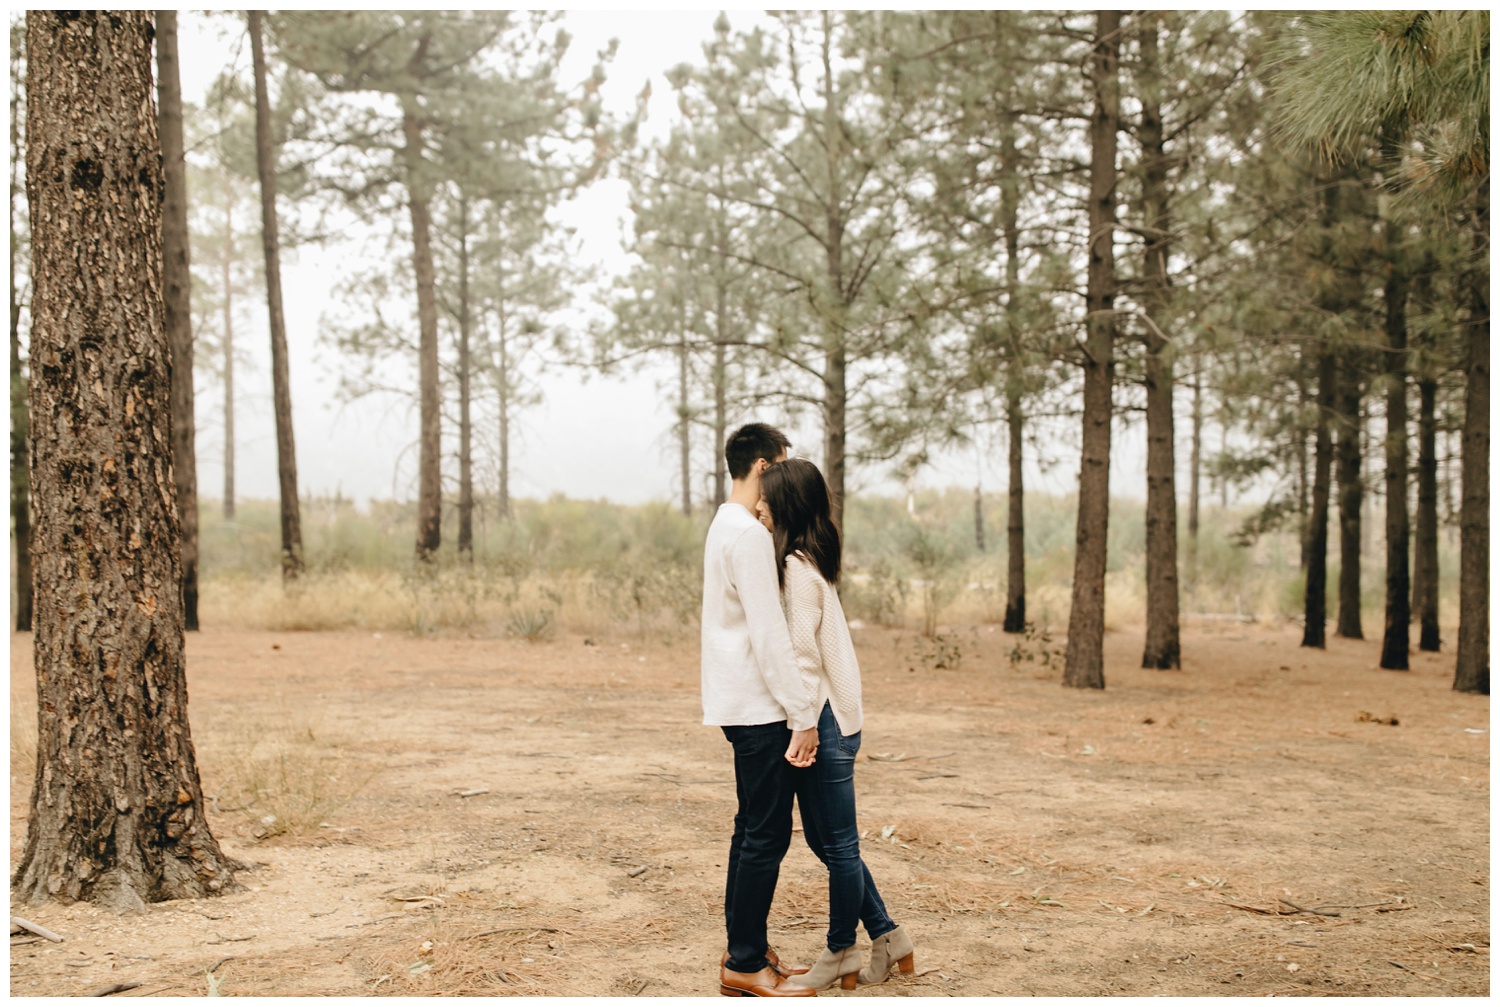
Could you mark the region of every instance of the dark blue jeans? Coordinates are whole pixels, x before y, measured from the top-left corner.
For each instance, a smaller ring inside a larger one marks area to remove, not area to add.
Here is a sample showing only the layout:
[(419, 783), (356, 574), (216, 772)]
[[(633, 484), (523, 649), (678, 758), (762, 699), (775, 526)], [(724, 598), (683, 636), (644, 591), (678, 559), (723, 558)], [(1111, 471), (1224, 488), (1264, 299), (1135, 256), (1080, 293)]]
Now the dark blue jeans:
[(794, 793), (793, 767), (784, 759), (792, 733), (785, 722), (751, 726), (726, 726), (721, 729), (733, 747), (738, 804), (729, 854), (724, 904), (729, 956), (728, 969), (751, 974), (767, 967), (767, 918), (778, 880), (780, 865), (789, 847), (792, 828), (791, 810)]
[(830, 707), (826, 702), (819, 719), (819, 745), (813, 767), (791, 770), (806, 839), (811, 851), (828, 867), (830, 920), (826, 941), (829, 950), (836, 951), (855, 945), (856, 923), (862, 921), (871, 940), (895, 929), (860, 853), (856, 820), (853, 769), (861, 738), (859, 731), (848, 737), (842, 736)]

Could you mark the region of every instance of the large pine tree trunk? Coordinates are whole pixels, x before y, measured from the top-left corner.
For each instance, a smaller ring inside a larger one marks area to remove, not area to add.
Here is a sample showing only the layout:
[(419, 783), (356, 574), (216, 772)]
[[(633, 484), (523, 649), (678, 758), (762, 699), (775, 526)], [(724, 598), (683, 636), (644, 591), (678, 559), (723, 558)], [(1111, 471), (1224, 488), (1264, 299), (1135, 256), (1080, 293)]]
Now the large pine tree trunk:
[(182, 590), (186, 630), (198, 631), (198, 528), (194, 399), (194, 345), (191, 314), (191, 282), (184, 133), (179, 68), (176, 11), (158, 9), (155, 22), (158, 78), (158, 129), (161, 148), (164, 183), (162, 217), (163, 296), (166, 330), (172, 353), (171, 401), (173, 442), (173, 472), (181, 518)]
[(35, 11), (27, 18), (27, 183), (33, 235), (32, 413), (35, 463), (37, 568), (35, 663), (38, 695), (36, 774), (24, 849), (13, 877), (14, 893), (23, 900), (91, 900), (118, 909), (140, 910), (146, 902), (207, 896), (234, 888), (233, 875), (207, 825), (187, 713), (177, 508), (171, 455), (171, 352), (163, 326), (161, 242), (161, 164), (152, 102), (150, 14), (144, 11), (100, 13)]
[(227, 168), (224, 173), (225, 187), (225, 229), (222, 262), (222, 279), (224, 292), (223, 313), (223, 378), (224, 456), (223, 515), (225, 521), (233, 521), (235, 517), (235, 440), (233, 291), (232, 268), (234, 263), (233, 198), (232, 177)]
[(1180, 668), (1179, 606), (1173, 398), (1173, 366), (1170, 346), (1164, 334), (1171, 297), (1168, 263), (1172, 222), (1168, 188), (1168, 166), (1161, 116), (1161, 83), (1158, 52), (1158, 14), (1144, 14), (1140, 38), (1141, 86), (1142, 204), (1144, 232), (1144, 303), (1148, 313), (1145, 327), (1146, 361), (1147, 497), (1145, 513), (1146, 551), (1147, 625), (1141, 667), (1163, 669)]
[(1360, 605), (1361, 585), (1361, 525), (1363, 497), (1360, 437), (1361, 388), (1358, 368), (1350, 355), (1346, 357), (1340, 369), (1338, 417), (1339, 431), (1336, 453), (1337, 463), (1340, 545), (1339, 605), (1336, 634), (1351, 639), (1363, 639)]
[(1026, 627), (1024, 483), (1023, 474), (1023, 443), (1024, 425), (1023, 406), (1018, 388), (1012, 382), (1007, 389), (1008, 459), (1007, 570), (1007, 598), (1003, 628), (1006, 633), (1023, 633)]
[(435, 273), (431, 241), (431, 217), (429, 191), (424, 163), (422, 118), (413, 98), (403, 102), (403, 150), (412, 234), (414, 275), (417, 295), (419, 338), (419, 481), (416, 556), (421, 562), (433, 559), (441, 540), (441, 414)]
[(1489, 554), (1488, 531), (1489, 503), (1488, 478), (1490, 443), (1489, 420), (1489, 326), (1488, 303), (1489, 269), (1489, 212), (1487, 187), (1480, 186), (1474, 220), (1475, 257), (1467, 279), (1470, 315), (1467, 328), (1465, 374), (1465, 412), (1462, 446), (1462, 476), (1460, 586), (1460, 621), (1454, 690), (1489, 694)]
[(1436, 445), (1436, 409), (1437, 383), (1435, 379), (1425, 377), (1418, 381), (1419, 392), (1417, 501), (1412, 598), (1412, 606), (1420, 625), (1419, 650), (1437, 653), (1441, 646), (1439, 625), (1438, 492)]
[(1086, 329), (1080, 477), (1074, 572), (1063, 683), (1074, 688), (1104, 688), (1103, 648), (1112, 411), (1112, 388), (1116, 323), (1113, 312), (1116, 287), (1113, 244), (1116, 219), (1116, 158), (1120, 109), (1119, 74), (1119, 33), (1121, 18), (1119, 11), (1099, 11), (1089, 71), (1095, 97), (1090, 133), (1091, 147), (1089, 214), (1089, 251), (1086, 302)]
[(16, 168), (22, 153), (19, 128), (21, 123), (19, 89), (13, 87), (11, 102), (11, 146), (9, 271), (10, 277), (10, 502), (13, 536), (13, 551), (16, 574), (16, 630), (25, 632), (32, 630), (33, 612), (33, 583), (31, 553), (29, 426), (27, 382), (23, 373), (20, 349), (20, 325), (21, 305), (16, 273), (19, 257), (16, 206), (18, 191)]
[(472, 365), (470, 320), (469, 275), (469, 220), (467, 199), (461, 196), (459, 204), (459, 359), (458, 363), (459, 419), (459, 456), (460, 476), (457, 549), (460, 557), (473, 563), (473, 525), (474, 495), (472, 467), (471, 372)]
[(1407, 343), (1406, 310), (1409, 285), (1403, 258), (1400, 228), (1388, 220), (1387, 230), (1389, 270), (1384, 292), (1386, 315), (1387, 431), (1385, 441), (1386, 493), (1386, 573), (1385, 620), (1380, 667), (1392, 670), (1409, 670), (1410, 600), (1409, 563), (1410, 531), (1407, 497)]
[(251, 10), (248, 15), (256, 98), (256, 154), (262, 206), (262, 237), (271, 345), (273, 392), (277, 443), (283, 580), (297, 579), (303, 568), (303, 562), (294, 434), (292, 424), (289, 368), (279, 262), (279, 232), (276, 207), (277, 177), (276, 156), (271, 134), (271, 117), (262, 34), (263, 13)]
[(1318, 362), (1317, 416), (1315, 429), (1312, 492), (1307, 534), (1304, 618), (1305, 626), (1301, 647), (1326, 647), (1328, 515), (1331, 491), (1332, 447), (1331, 428), (1335, 406), (1336, 362), (1332, 351), (1326, 348), (1320, 351)]

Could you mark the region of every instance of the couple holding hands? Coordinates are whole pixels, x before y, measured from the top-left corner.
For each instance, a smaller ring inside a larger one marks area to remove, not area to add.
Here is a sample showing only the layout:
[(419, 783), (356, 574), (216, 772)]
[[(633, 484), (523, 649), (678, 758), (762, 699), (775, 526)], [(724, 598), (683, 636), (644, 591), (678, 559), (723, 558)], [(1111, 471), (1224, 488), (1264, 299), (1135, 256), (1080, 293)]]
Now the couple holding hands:
[[(720, 993), (733, 996), (811, 996), (838, 981), (844, 989), (884, 981), (892, 965), (912, 972), (915, 948), (909, 936), (890, 918), (859, 851), (853, 772), (863, 718), (859, 669), (837, 591), (841, 554), (840, 533), (832, 521), (827, 483), (813, 462), (785, 456), (790, 442), (777, 428), (753, 422), (733, 432), (724, 449), (733, 490), (711, 523), (705, 546), (702, 622), (702, 694), (705, 724), (721, 727), (733, 750), (737, 800), (725, 891), (726, 951), (721, 962)], [(767, 920), (782, 860), (790, 846), (794, 797), (800, 812), (805, 840), (829, 873), (829, 925), (825, 947), (811, 967), (783, 963), (767, 943)], [(856, 925), (862, 921), (872, 944), (868, 965), (855, 949)]]

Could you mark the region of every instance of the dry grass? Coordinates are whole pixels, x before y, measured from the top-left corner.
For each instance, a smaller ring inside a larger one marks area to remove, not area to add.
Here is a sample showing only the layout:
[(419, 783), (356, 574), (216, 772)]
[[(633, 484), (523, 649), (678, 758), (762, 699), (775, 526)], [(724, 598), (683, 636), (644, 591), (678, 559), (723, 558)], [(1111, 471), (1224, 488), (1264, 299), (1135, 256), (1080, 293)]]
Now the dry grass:
[(539, 574), (513, 579), (478, 570), (450, 568), (424, 574), (350, 571), (310, 574), (286, 586), (276, 575), (223, 578), (205, 581), (199, 605), (204, 623), (241, 629), (278, 631), (385, 630), (423, 635), (438, 631), (457, 631), (472, 635), (546, 641), (560, 631), (590, 635), (629, 635), (644, 639), (672, 641), (683, 633), (687, 608), (696, 614), (697, 598), (688, 599), (680, 579), (655, 582), (582, 573)]
[(318, 831), (373, 780), (381, 768), (366, 754), (351, 750), (350, 741), (329, 731), (316, 708), (287, 708), (275, 717), (238, 720), (215, 733), (210, 744), (201, 747), (212, 756), (203, 760), (204, 795), (215, 812), (237, 823), (238, 830), (259, 839), (275, 836), (305, 836)]

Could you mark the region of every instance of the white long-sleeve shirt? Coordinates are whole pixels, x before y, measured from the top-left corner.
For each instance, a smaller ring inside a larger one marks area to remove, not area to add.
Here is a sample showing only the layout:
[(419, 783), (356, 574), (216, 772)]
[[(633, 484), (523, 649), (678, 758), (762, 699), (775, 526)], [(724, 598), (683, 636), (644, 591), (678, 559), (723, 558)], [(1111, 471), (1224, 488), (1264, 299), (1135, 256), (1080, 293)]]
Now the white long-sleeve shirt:
[(827, 582), (814, 564), (799, 554), (792, 554), (786, 561), (782, 602), (804, 690), (814, 698), (816, 707), (820, 712), (824, 702), (829, 702), (841, 735), (848, 737), (862, 730), (862, 688), (859, 668), (846, 619), (835, 587)]
[(771, 535), (746, 508), (736, 502), (721, 505), (709, 529), (705, 545), (701, 665), (704, 724), (719, 726), (746, 726), (786, 721), (793, 731), (816, 727), (819, 709), (805, 687), (797, 665), (780, 600)]

